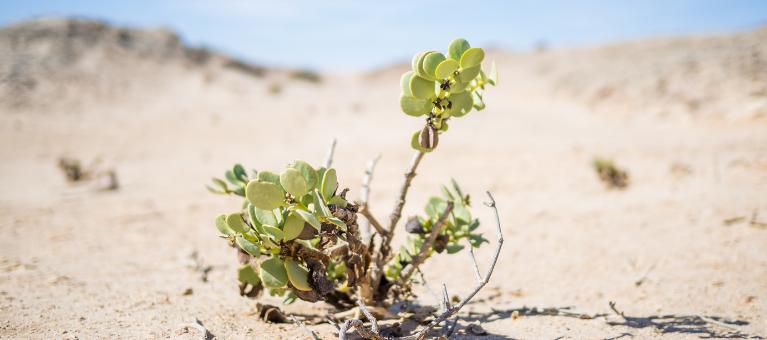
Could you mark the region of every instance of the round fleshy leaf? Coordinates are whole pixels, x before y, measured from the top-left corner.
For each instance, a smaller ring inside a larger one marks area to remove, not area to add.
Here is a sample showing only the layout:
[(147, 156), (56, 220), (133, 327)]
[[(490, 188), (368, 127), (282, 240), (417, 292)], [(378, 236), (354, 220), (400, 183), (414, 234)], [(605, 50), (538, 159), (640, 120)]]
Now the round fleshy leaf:
[(348, 202), (344, 199), (339, 196), (335, 196), (328, 201), (328, 205), (335, 205), (344, 208), (348, 205)]
[(474, 66), (476, 67), (466, 68), (461, 70), (459, 77), (462, 82), (467, 84), (477, 77), (481, 70), (480, 66)]
[(283, 261), (276, 257), (273, 257), (260, 264), (260, 278), (266, 288), (281, 288), (287, 285), (288, 279), (287, 273), (285, 269)]
[(439, 64), (436, 68), (435, 73), (437, 79), (446, 79), (452, 76), (454, 73), (460, 66), (459, 62), (452, 59), (446, 59)]
[(460, 75), (459, 76), (454, 78), (450, 85), (450, 92), (451, 94), (464, 92), (467, 90), (467, 85), (469, 84), (462, 81)]
[[(246, 197), (249, 202), (259, 209), (270, 210), (277, 208), (283, 205), (285, 199), (283, 190), (279, 185), (269, 182), (261, 182), (257, 180), (250, 181), (246, 188)], [(264, 172), (260, 172), (259, 175), (263, 173)]]
[(267, 235), (268, 235), (276, 242), (278, 242), (282, 240), (284, 235), (282, 231), (278, 228), (274, 226), (268, 225), (264, 225), (262, 226)]
[(223, 214), (218, 216), (215, 220), (216, 226), (220, 233), (227, 236), (235, 235), (235, 231), (231, 229), (228, 225), (226, 221), (227, 217), (227, 215)]
[(483, 60), (485, 55), (484, 50), (480, 48), (470, 48), (465, 51), (462, 55), (460, 59), (460, 64), (463, 69), (479, 66)]
[(267, 210), (254, 207), (254, 212), (255, 218), (259, 223), (261, 225), (267, 224), (270, 225), (278, 225), (277, 220), (272, 210)]
[(307, 185), (306, 181), (302, 175), (298, 170), (291, 168), (286, 168), (280, 175), (280, 182), (283, 188), (295, 198), (299, 198), (306, 194), (307, 190)]
[(298, 209), (294, 211), (304, 220), (304, 221), (308, 223), (318, 231), (321, 231), (321, 224), (317, 218), (312, 214), (304, 210)]
[(279, 176), (278, 174), (268, 171), (259, 171), (257, 175), (257, 180), (261, 182), (267, 182), (272, 183), (278, 185), (280, 185)]
[(248, 233), (249, 227), (245, 223), (240, 213), (234, 213), (228, 215), (226, 219), (226, 223), (228, 227), (238, 233)]
[(410, 81), (414, 73), (413, 71), (409, 71), (405, 73), (404, 73), (401, 78), (401, 84), (403, 96), (412, 96), (412, 93), (410, 89)]
[(425, 52), (419, 52), (415, 54), (411, 61), (411, 67), (414, 72), (417, 71), (418, 67), (418, 62), (419, 64), (420, 59)]
[(304, 178), (307, 184), (307, 191), (310, 191), (318, 185), (318, 178), (316, 170), (310, 165), (306, 161), (296, 160), (290, 166), (290, 167), (299, 171)]
[(246, 239), (242, 235), (238, 235), (235, 240), (238, 247), (247, 253), (255, 257), (259, 257), (261, 255), (260, 250), (258, 245)]
[(400, 99), (400, 104), (402, 111), (408, 115), (413, 116), (421, 116), (430, 112), (433, 106), (429, 100), (421, 99), (405, 95), (402, 95)]
[(457, 38), (450, 43), (448, 49), (449, 57), (457, 61), (460, 61), (461, 57), (466, 50), (470, 49), (470, 44), (465, 39), (461, 38)]
[(288, 241), (292, 240), (299, 236), (303, 230), (305, 222), (304, 219), (295, 213), (290, 213), (287, 218), (285, 224), (283, 228), (283, 240)]
[(238, 280), (241, 282), (250, 284), (254, 286), (259, 284), (261, 281), (258, 274), (255, 271), (249, 264), (245, 264), (238, 269)]
[(433, 52), (426, 56), (423, 63), (423, 67), (424, 71), (429, 77), (428, 79), (440, 79), (436, 75), (436, 70), (439, 64), (445, 60), (445, 56), (441, 53), (437, 52)]
[[(314, 197), (313, 204), (315, 212), (316, 213), (323, 217), (328, 218), (333, 216), (329, 209), (325, 203), (319, 191), (315, 190), (313, 197)], [(333, 196), (336, 197), (338, 196)]]
[(415, 98), (424, 99), (428, 99), (432, 98), (436, 96), (435, 89), (435, 82), (431, 80), (426, 79), (416, 75), (414, 75), (410, 81), (410, 88), (411, 92)]
[(286, 258), (284, 262), (287, 275), (292, 286), (297, 289), (303, 291), (311, 291), (312, 289), (308, 283), (308, 275), (309, 273), (307, 268), (290, 258)]
[(421, 78), (429, 79), (433, 78), (433, 75), (429, 75), (425, 70), (424, 67), (425, 59), (431, 54), (436, 52), (433, 51), (426, 51), (420, 56), (418, 61), (417, 64), (417, 68), (414, 70), (418, 76), (423, 77)]
[(450, 111), (450, 115), (454, 117), (461, 117), (467, 114), (472, 108), (473, 104), (473, 100), (471, 94), (468, 92), (461, 92), (463, 93), (452, 94), (449, 98), (452, 104), (452, 107)]
[(322, 190), (322, 195), (326, 201), (333, 197), (335, 193), (338, 186), (337, 178), (335, 169), (331, 168), (325, 171), (322, 184), (321, 192)]

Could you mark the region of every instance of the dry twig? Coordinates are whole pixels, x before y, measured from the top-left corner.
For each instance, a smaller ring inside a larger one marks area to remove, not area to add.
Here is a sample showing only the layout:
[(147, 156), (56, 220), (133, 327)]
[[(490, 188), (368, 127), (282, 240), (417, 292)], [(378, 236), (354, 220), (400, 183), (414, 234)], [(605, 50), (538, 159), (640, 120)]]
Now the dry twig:
[(375, 256), (372, 263), (372, 266), (368, 272), (367, 285), (362, 288), (363, 297), (368, 301), (372, 300), (376, 291), (380, 284), (384, 271), (384, 266), (391, 256), (391, 242), (395, 227), (400, 218), (411, 183), (416, 174), (416, 170), (420, 163), (425, 153), (419, 151), (414, 154), (408, 169), (405, 175), (405, 179), (400, 189), (399, 196), (391, 213), (388, 227), (381, 236), (381, 242), (376, 252), (374, 252)]
[(335, 150), (337, 142), (337, 138), (333, 138), (333, 139), (326, 155), (326, 157), (324, 163), (324, 167), (326, 168), (330, 168), (332, 164)]
[(187, 327), (191, 327), (197, 330), (201, 333), (200, 339), (203, 340), (210, 340), (215, 338), (215, 334), (214, 336), (202, 323), (198, 318), (194, 318), (194, 322), (185, 324), (183, 326)]
[(306, 327), (304, 323), (297, 319), (294, 315), (290, 315), (289, 318), (296, 324), (313, 340), (320, 340), (320, 338), (311, 330)]
[[(487, 272), (481, 280), (478, 280), (477, 284), (472, 292), (464, 298), (457, 305), (450, 306), (448, 301), (442, 303), (446, 305), (442, 313), (416, 333), (412, 335), (390, 338), (396, 340), (422, 340), (430, 330), (451, 317), (460, 311), (489, 281), (494, 269), (501, 251), (503, 243), (503, 238), (499, 215), (495, 201), (490, 192), (486, 192), (491, 202), (484, 203), (495, 211), (497, 230), (497, 243), (494, 256)], [(347, 331), (353, 327), (361, 337), (374, 340), (384, 339), (377, 330), (377, 322), (373, 316), (368, 312), (361, 298), (358, 302), (359, 307), (371, 323), (371, 329), (366, 328), (361, 320), (357, 319), (347, 320), (339, 330), (339, 340), (345, 340)], [(476, 261), (472, 260), (474, 266), (478, 267)], [(446, 288), (443, 291), (443, 295), (447, 295)], [(447, 331), (443, 329), (443, 334), (447, 333), (449, 329)]]

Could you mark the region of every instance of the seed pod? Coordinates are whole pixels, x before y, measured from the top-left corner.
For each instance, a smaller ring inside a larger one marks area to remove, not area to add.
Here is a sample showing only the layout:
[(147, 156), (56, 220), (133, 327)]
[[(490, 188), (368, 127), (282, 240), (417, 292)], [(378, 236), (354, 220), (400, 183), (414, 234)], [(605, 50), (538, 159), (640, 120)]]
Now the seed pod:
[(431, 130), (429, 126), (430, 125), (426, 125), (422, 130), (419, 137), (419, 142), (421, 147), (427, 149), (431, 149)]
[(435, 251), (438, 253), (442, 253), (445, 249), (449, 240), (449, 236), (444, 234), (442, 235), (438, 235), (435, 241), (433, 246)]
[(303, 229), (300, 234), (296, 237), (297, 239), (306, 240), (310, 240), (317, 236), (317, 230), (312, 226), (308, 223), (304, 223)]
[(419, 137), (419, 143), (422, 148), (429, 150), (436, 148), (438, 141), (438, 134), (435, 128), (430, 125), (426, 125), (422, 130)]
[(424, 234), (425, 232), (417, 217), (413, 216), (414, 217), (410, 217), (406, 224), (406, 230), (408, 233), (417, 234)]

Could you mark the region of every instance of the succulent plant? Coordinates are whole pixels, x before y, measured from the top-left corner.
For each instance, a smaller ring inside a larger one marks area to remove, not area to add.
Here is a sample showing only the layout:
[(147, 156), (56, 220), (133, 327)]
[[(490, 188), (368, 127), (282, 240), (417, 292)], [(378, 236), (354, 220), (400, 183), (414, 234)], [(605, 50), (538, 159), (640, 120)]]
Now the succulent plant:
[[(408, 169), (395, 206), (385, 228), (367, 208), (367, 199), (375, 161), (369, 163), (359, 203), (346, 201), (347, 189), (340, 190), (337, 171), (331, 167), (334, 142), (323, 167), (316, 168), (298, 159), (276, 173), (266, 170), (248, 172), (239, 163), (225, 172), (223, 178), (213, 178), (207, 189), (216, 194), (241, 196), (243, 202), (239, 210), (217, 216), (214, 223), (220, 234), (236, 252), (240, 264), (237, 275), (241, 295), (254, 298), (266, 291), (273, 296), (281, 296), (286, 304), (300, 299), (311, 302), (325, 301), (343, 310), (369, 303), (385, 306), (409, 294), (412, 275), (423, 261), (438, 253), (454, 254), (468, 247), (475, 248), (489, 241), (476, 231), (480, 224), (478, 219), (472, 217), (470, 199), (453, 179), (450, 188), (443, 186), (441, 196), (431, 197), (425, 206), (423, 215), (411, 217), (404, 226), (408, 234), (406, 244), (399, 248), (392, 247), (391, 242), (402, 212), (409, 187), (422, 156), (438, 147), (440, 135), (448, 130), (448, 120), (465, 116), (472, 110), (484, 110), (482, 92), (487, 85), (497, 85), (497, 74), (494, 63), (489, 76), (481, 69), (486, 53), (480, 48), (472, 48), (465, 39), (456, 39), (450, 43), (446, 55), (432, 50), (415, 54), (411, 70), (402, 75), (400, 104), (403, 112), (410, 116), (425, 117), (425, 125), (411, 136), (411, 145), (417, 151)], [(363, 235), (357, 223), (358, 212), (375, 230), (368, 228), (370, 235)], [(503, 241), (500, 232), (500, 222), (492, 195), (488, 192), (498, 223), (499, 240), (494, 261), (496, 261)], [(445, 308), (442, 320), (459, 309)], [(477, 291), (488, 282), (481, 279)], [(493, 272), (491, 266), (486, 278)]]
[(222, 237), (227, 238), (232, 246), (236, 247), (245, 258), (237, 274), (241, 284), (249, 285), (258, 290), (265, 287), (273, 295), (286, 295), (287, 302), (294, 300), (295, 291), (311, 291), (308, 265), (300, 249), (319, 251), (348, 241), (347, 223), (356, 224), (355, 207), (344, 199), (345, 191), (339, 194), (335, 168), (320, 168), (316, 170), (306, 162), (298, 160), (290, 164), (278, 174), (270, 171), (253, 171), (249, 177), (241, 165), (235, 165), (233, 169), (225, 172), (226, 181), (213, 177), (213, 185), (208, 188), (214, 193), (239, 195), (245, 198), (242, 211), (219, 215), (216, 219), (216, 225)]
[(401, 78), (401, 88), (400, 107), (405, 114), (417, 117), (427, 115), (426, 126), (412, 135), (411, 146), (418, 151), (430, 152), (437, 146), (439, 134), (448, 130), (448, 120), (452, 117), (458, 118), (467, 115), (472, 109), (481, 110), (485, 108), (482, 92), (487, 85), (497, 85), (497, 72), (494, 62), (489, 77), (482, 69), (481, 65), (485, 56), (484, 50), (476, 47), (472, 48), (466, 39), (454, 39), (449, 45), (447, 55), (434, 51), (425, 51), (417, 53), (412, 59), (411, 70), (404, 73)]

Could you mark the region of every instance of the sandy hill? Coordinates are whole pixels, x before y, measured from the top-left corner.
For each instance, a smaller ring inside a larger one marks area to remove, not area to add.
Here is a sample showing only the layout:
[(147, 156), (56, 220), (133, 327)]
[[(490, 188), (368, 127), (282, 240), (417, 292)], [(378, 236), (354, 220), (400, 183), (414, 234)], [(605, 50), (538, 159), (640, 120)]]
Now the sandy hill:
[[(215, 231), (213, 216), (238, 210), (240, 201), (209, 194), (203, 186), (236, 162), (261, 170), (276, 170), (295, 159), (321, 163), (332, 137), (339, 139), (334, 163), (341, 186), (351, 188), (348, 198), (357, 198), (367, 160), (381, 154), (371, 188), (371, 212), (381, 219), (388, 215), (410, 156), (409, 135), (424, 123), (400, 112), (398, 102), (403, 64), (365, 74), (341, 75), (262, 69), (211, 51), (186, 47), (175, 34), (161, 30), (126, 29), (88, 20), (42, 19), (0, 28), (0, 339), (198, 339), (200, 334), (185, 325), (197, 318), (220, 339), (300, 339), (306, 335), (291, 324), (265, 324), (253, 314), (252, 302), (237, 295), (235, 255)], [(452, 120), (436, 151), (423, 157), (403, 216), (420, 213), (424, 202), (454, 177), (473, 198), (473, 214), (483, 222), (479, 230), (492, 234), (492, 213), (480, 204), (485, 189), (494, 192), (507, 240), (490, 283), (462, 313), (455, 339), (472, 339), (466, 325), (479, 321), (489, 334), (481, 339), (671, 339), (767, 337), (767, 125), (765, 121), (765, 30), (715, 36), (654, 39), (587, 48), (519, 53), (496, 51), (490, 54), (500, 70), (500, 85), (485, 92), (486, 110)], [(475, 279), (465, 254), (435, 257), (421, 268), (433, 288), (445, 281), (451, 295), (468, 295)], [(56, 164), (63, 155), (88, 163), (97, 158), (116, 170), (120, 189), (103, 192), (95, 182), (68, 183)], [(595, 157), (609, 158), (628, 173), (628, 188), (609, 191), (591, 167)], [(299, 302), (285, 308), (288, 313), (322, 315), (328, 308)], [(522, 306), (607, 315), (592, 319), (557, 316)], [(324, 338), (336, 338), (332, 325), (309, 325)], [(476, 251), (481, 267), (487, 266), (493, 248), (484, 246)], [(418, 288), (420, 303), (433, 304), (430, 293)], [(628, 319), (615, 316), (607, 302), (614, 301)]]

